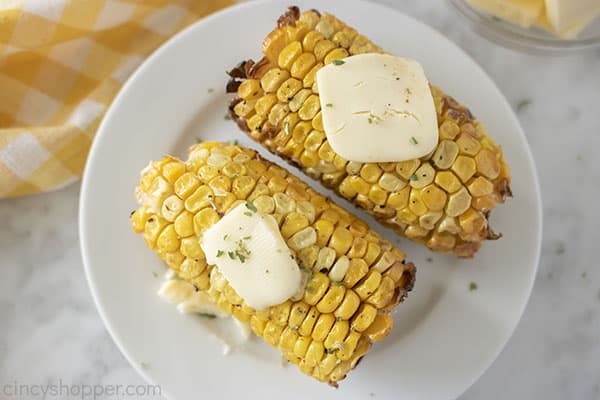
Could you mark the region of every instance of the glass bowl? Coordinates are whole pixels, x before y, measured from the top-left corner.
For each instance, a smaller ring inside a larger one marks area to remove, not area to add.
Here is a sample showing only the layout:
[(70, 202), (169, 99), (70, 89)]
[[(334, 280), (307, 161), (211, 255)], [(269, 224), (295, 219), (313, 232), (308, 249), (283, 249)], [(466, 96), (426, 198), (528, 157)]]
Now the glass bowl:
[(562, 39), (537, 27), (523, 28), (481, 11), (472, 7), (464, 0), (448, 0), (454, 10), (466, 20), (481, 35), (505, 47), (530, 53), (560, 55), (564, 55), (594, 48), (600, 48), (600, 17), (597, 18), (574, 39)]

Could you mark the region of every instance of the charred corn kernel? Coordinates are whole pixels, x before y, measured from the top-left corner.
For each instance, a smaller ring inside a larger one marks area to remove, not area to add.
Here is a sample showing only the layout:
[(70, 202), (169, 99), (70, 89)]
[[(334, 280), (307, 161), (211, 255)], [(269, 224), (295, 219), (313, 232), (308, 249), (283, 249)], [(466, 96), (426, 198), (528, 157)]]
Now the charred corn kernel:
[(486, 219), (480, 212), (470, 208), (459, 217), (460, 226), (465, 233), (470, 234), (474, 234), (472, 233), (480, 234), (484, 231), (487, 225)]
[[(481, 212), (487, 212), (505, 200), (511, 176), (499, 149), (487, 134), (484, 126), (475, 120), (470, 111), (434, 86), (431, 87), (439, 125), (439, 142), (436, 149), (424, 158), (394, 163), (361, 163), (345, 160), (334, 153), (323, 132), (322, 115), (318, 107), (318, 90), (313, 78), (322, 66), (344, 57), (367, 52), (383, 52), (383, 50), (333, 16), (326, 14), (320, 16), (311, 12), (307, 18), (311, 23), (303, 23), (298, 27), (284, 26), (274, 30), (265, 41), (264, 52), (269, 62), (267, 67), (257, 69), (248, 80), (255, 80), (276, 75), (276, 70), (287, 71), (293, 78), (279, 82), (279, 87), (273, 87), (281, 104), (288, 104), (290, 113), (297, 113), (303, 121), (311, 123), (312, 129), (322, 135), (302, 131), (292, 139), (285, 138), (285, 146), (263, 134), (261, 130), (270, 128), (258, 114), (248, 113), (242, 103), (236, 103), (234, 110), (242, 127), (246, 125), (251, 137), (258, 140), (271, 151), (285, 157), (316, 179), (369, 212), (378, 220), (421, 243), (435, 243), (439, 240), (429, 241), (435, 233), (454, 235), (455, 247), (442, 249), (433, 247), (434, 251), (449, 251), (461, 256), (472, 256), (489, 234), (489, 227), (478, 236), (462, 231), (460, 223), (456, 234), (441, 230), (440, 222), (433, 222), (441, 211), (438, 221), (443, 221), (447, 210), (467, 212), (466, 203)], [(287, 111), (287, 107), (272, 105), (269, 121), (276, 132), (284, 131), (281, 118)], [(416, 203), (408, 202), (411, 191), (406, 188), (423, 189)], [(250, 89), (239, 87), (238, 98), (248, 101)], [(468, 203), (465, 195), (451, 196), (466, 188), (472, 197)], [(260, 93), (257, 98), (269, 97), (270, 93)]]

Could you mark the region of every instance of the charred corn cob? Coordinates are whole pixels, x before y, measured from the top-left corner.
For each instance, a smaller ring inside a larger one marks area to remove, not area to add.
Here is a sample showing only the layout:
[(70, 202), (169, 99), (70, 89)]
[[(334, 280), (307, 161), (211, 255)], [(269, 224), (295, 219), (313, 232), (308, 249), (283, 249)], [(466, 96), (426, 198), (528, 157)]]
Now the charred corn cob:
[(240, 127), (269, 150), (301, 168), (304, 172), (372, 214), (381, 222), (414, 241), (426, 244), (433, 251), (450, 252), (463, 257), (472, 257), (485, 240), (499, 238), (488, 225), (488, 213), (510, 194), (510, 174), (500, 149), (488, 135), (484, 126), (473, 118), (469, 110), (435, 87), (431, 86), (439, 127), (439, 144), (432, 153), (420, 159), (394, 163), (362, 163), (345, 160), (334, 152), (328, 142), (322, 126), (319, 95), (315, 77), (317, 71), (331, 61), (362, 53), (384, 52), (380, 48), (332, 15), (311, 10), (300, 14), (298, 8), (292, 7), (279, 19), (277, 28), (270, 33), (263, 42), (263, 57), (259, 62), (245, 61), (232, 70), (227, 89), (238, 93), (230, 107), (230, 113)]
[[(272, 346), (280, 349), (287, 359), (298, 366), (301, 371), (321, 381), (337, 385), (368, 351), (371, 343), (382, 339), (391, 331), (393, 321), (389, 314), (392, 308), (404, 299), (413, 286), (415, 269), (413, 265), (404, 261), (404, 254), (368, 228), (366, 224), (317, 193), (285, 170), (263, 159), (254, 151), (236, 146), (213, 142), (199, 144), (193, 147), (186, 162), (169, 156), (152, 163), (143, 173), (136, 195), (141, 205), (131, 216), (132, 230), (143, 235), (144, 240), (179, 276), (207, 294), (219, 308), (241, 321), (249, 323), (254, 332)], [(305, 274), (304, 290), (297, 296), (279, 305), (258, 311), (248, 306), (214, 266), (207, 264), (199, 240), (200, 236), (230, 210), (245, 201), (251, 201), (259, 212), (272, 215), (279, 224), (282, 235)]]

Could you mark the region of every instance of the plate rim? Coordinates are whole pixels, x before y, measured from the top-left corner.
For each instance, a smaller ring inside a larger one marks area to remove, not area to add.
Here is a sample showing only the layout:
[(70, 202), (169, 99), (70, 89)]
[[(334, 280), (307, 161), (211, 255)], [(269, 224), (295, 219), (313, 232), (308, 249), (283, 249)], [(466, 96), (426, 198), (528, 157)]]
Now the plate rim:
[[(117, 347), (133, 369), (149, 384), (160, 385), (137, 363), (127, 349), (122, 336), (117, 333), (104, 306), (100, 300), (99, 290), (91, 277), (88, 230), (86, 221), (88, 198), (92, 195), (90, 187), (90, 172), (95, 161), (99, 156), (99, 144), (108, 134), (107, 127), (131, 87), (145, 72), (168, 49), (196, 30), (216, 19), (241, 10), (269, 4), (274, 5), (279, 4), (284, 5), (289, 3), (278, 0), (252, 0), (227, 7), (197, 21), (175, 34), (150, 54), (129, 77), (118, 92), (100, 123), (90, 148), (82, 177), (78, 211), (78, 226), (80, 247), (86, 280), (96, 308), (103, 323)], [(467, 391), (490, 367), (506, 347), (508, 341), (512, 338), (530, 300), (539, 267), (543, 234), (543, 206), (538, 173), (529, 142), (517, 116), (504, 95), (495, 82), (476, 60), (461, 47), (433, 27), (418, 19), (391, 6), (368, 0), (351, 0), (355, 3), (367, 6), (376, 6), (391, 12), (398, 13), (427, 29), (432, 34), (470, 61), (489, 82), (496, 93), (510, 111), (510, 118), (517, 128), (524, 149), (534, 186), (532, 190), (536, 202), (539, 207), (534, 211), (537, 228), (535, 232), (534, 267), (529, 270), (527, 293), (517, 313), (518, 317), (513, 319), (509, 332), (501, 343), (498, 343), (493, 354), (471, 377), (470, 381), (457, 396)], [(172, 398), (164, 390), (162, 395), (168, 398)], [(303, 0), (297, 1), (302, 4)]]

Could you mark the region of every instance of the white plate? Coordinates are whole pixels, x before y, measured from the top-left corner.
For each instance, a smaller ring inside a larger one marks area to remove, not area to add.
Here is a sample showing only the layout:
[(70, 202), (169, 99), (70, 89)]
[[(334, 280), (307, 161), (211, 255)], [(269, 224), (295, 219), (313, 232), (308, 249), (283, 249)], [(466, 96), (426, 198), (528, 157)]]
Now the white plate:
[[(167, 152), (182, 156), (195, 137), (226, 140), (239, 139), (242, 144), (250, 143), (231, 121), (223, 119), (229, 96), (224, 94), (225, 71), (244, 58), (259, 58), (260, 44), (288, 3), (273, 1), (247, 3), (204, 19), (168, 42), (143, 64), (121, 91), (104, 120), (89, 156), (81, 195), (80, 228), (82, 252), (89, 284), (99, 311), (114, 340), (135, 369), (149, 381), (160, 384), (164, 393), (173, 400), (222, 398), (301, 399), (311, 398), (364, 399), (373, 394), (376, 399), (445, 399), (457, 397), (479, 377), (499, 353), (513, 331), (527, 303), (538, 263), (541, 235), (541, 204), (535, 170), (526, 140), (508, 103), (487, 75), (463, 51), (430, 28), (394, 10), (358, 0), (314, 1), (295, 1), (302, 9), (315, 8), (333, 12), (389, 51), (420, 60), (432, 81), (469, 106), (474, 114), (487, 125), (504, 150), (512, 170), (514, 198), (493, 212), (492, 226), (505, 235), (500, 241), (486, 243), (474, 260), (467, 261), (431, 253), (384, 230), (363, 214), (373, 227), (398, 244), (417, 265), (417, 285), (405, 303), (399, 306), (395, 315), (396, 327), (388, 339), (375, 345), (359, 366), (336, 390), (302, 375), (295, 367), (281, 368), (278, 352), (255, 340), (249, 350), (222, 357), (220, 346), (194, 318), (179, 315), (174, 307), (161, 301), (155, 294), (160, 282), (151, 272), (164, 270), (161, 262), (130, 229), (128, 215), (136, 206), (132, 193), (143, 167)], [(469, 291), (469, 282), (477, 282), (478, 290)]]

